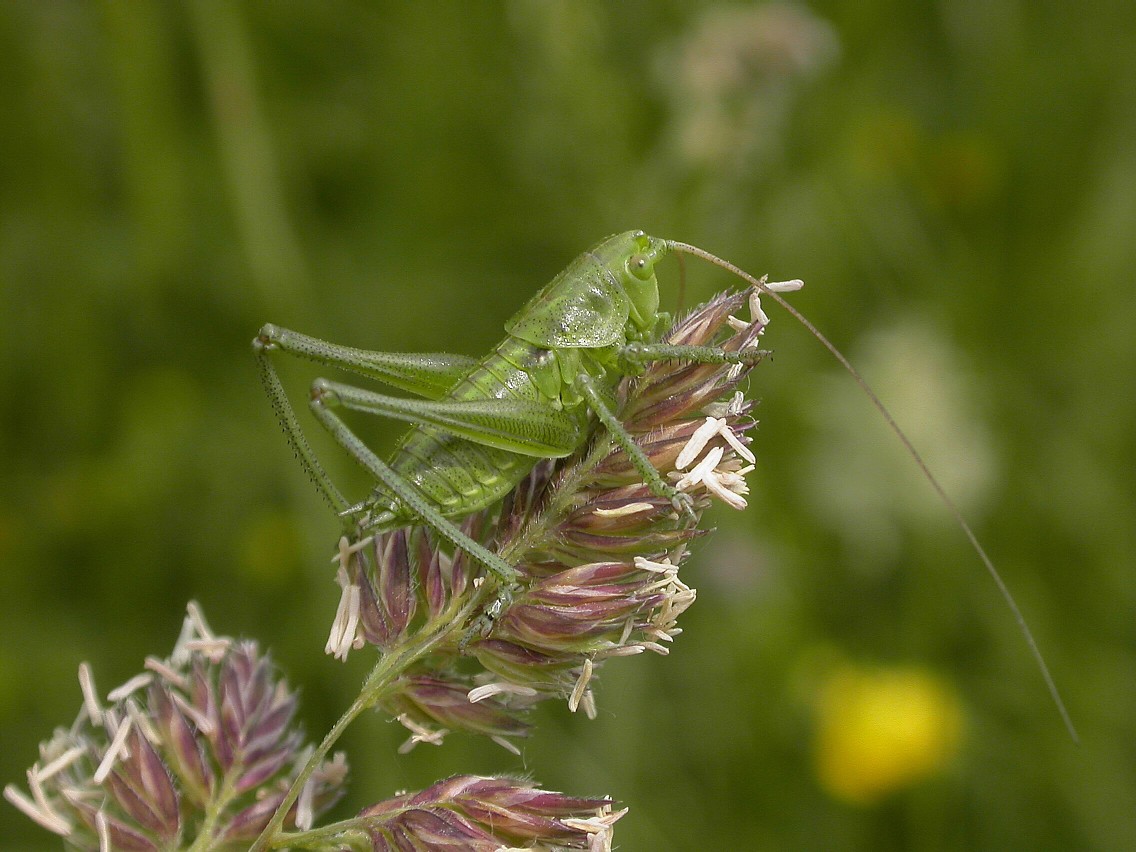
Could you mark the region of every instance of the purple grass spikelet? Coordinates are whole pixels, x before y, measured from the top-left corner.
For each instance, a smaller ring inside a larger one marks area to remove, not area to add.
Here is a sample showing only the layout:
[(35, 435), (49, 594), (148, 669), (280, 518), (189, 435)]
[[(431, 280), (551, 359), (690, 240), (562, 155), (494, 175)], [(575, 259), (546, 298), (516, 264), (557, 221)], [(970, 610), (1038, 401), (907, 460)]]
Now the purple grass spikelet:
[(473, 852), (498, 852), (506, 848), (611, 850), (613, 826), (627, 811), (613, 811), (611, 799), (573, 797), (537, 788), (530, 782), (514, 779), (461, 775), (442, 781), (418, 793), (400, 795), (364, 809), (352, 823), (366, 828), (373, 851), (422, 850), (429, 852), (461, 848)]
[[(260, 654), (255, 643), (214, 636), (195, 605), (191, 604), (178, 645), (169, 659), (146, 659), (146, 671), (109, 693), (106, 706), (98, 697), (88, 665), (79, 667), (83, 704), (74, 724), (40, 745), (41, 759), (27, 773), (30, 796), (9, 784), (4, 797), (40, 825), (64, 838), (70, 848), (89, 850), (166, 850), (196, 841), (196, 848), (218, 848), (227, 842), (252, 841), (269, 821), (307, 755), (301, 731), (292, 723), (297, 701), (266, 656)], [(318, 766), (305, 788), (300, 808), (291, 810), (290, 824), (302, 827), (340, 798), (347, 767), (341, 755)]]

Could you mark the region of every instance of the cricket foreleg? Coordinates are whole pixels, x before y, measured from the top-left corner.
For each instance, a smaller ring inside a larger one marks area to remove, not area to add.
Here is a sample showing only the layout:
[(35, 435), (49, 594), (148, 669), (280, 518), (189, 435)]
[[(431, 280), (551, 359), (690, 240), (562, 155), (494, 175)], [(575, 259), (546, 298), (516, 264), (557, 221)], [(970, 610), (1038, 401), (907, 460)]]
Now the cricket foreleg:
[(753, 366), (771, 352), (755, 347), (748, 347), (738, 350), (727, 350), (720, 347), (670, 344), (662, 343), (631, 343), (620, 348), (618, 357), (621, 363), (631, 368), (630, 373), (640, 372), (645, 365), (651, 362), (663, 360), (674, 360), (707, 364), (736, 364)]
[(633, 465), (653, 493), (670, 501), (677, 511), (690, 517), (695, 517), (693, 498), (665, 481), (662, 476), (611, 409), (589, 374), (581, 373), (575, 378), (575, 385), (587, 404), (620, 447), (628, 456)]
[(267, 323), (260, 331), (254, 343), (261, 350), (278, 350), (322, 364), (352, 372), (427, 399), (437, 399), (443, 396), (476, 365), (476, 361), (465, 356), (442, 353), (392, 353), (360, 349), (338, 345)]
[(418, 517), (421, 522), (482, 565), (499, 580), (507, 596), (516, 585), (518, 574), (516, 569), (464, 533), (418, 490), (389, 466), (358, 438), (330, 407), (340, 403), (329, 382), (317, 379), (312, 388), (311, 407), (315, 416), (342, 447)]

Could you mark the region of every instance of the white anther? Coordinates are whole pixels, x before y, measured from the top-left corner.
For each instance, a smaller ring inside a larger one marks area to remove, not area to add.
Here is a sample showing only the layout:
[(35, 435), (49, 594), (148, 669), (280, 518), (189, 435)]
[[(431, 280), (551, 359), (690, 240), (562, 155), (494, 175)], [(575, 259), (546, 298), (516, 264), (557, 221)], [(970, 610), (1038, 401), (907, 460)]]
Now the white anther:
[(712, 417), (707, 417), (703, 424), (694, 432), (680, 451), (675, 462), (676, 469), (682, 470), (688, 467), (700, 454), (714, 436), (720, 433), (726, 425), (726, 420)]
[[(744, 509), (747, 504), (742, 495), (748, 491), (741, 473), (726, 468), (720, 471), (716, 469), (725, 455), (722, 447), (713, 447), (696, 466), (676, 483), (676, 488), (684, 491), (700, 484), (728, 505), (739, 510)], [(745, 456), (752, 456), (745, 447)]]
[(110, 773), (119, 757), (124, 755), (127, 751), (125, 743), (133, 723), (132, 718), (128, 715), (116, 732), (113, 739), (92, 778), (95, 784), (102, 784)]
[(603, 652), (603, 657), (627, 657), (637, 655), (643, 652), (644, 649), (638, 644), (626, 644), (621, 646), (608, 649)]
[(43, 777), (37, 763), (27, 771), (27, 778), (32, 797), (38, 808), (42, 811), (48, 813), (55, 813), (48, 796), (43, 787)]
[(67, 836), (72, 830), (72, 824), (49, 808), (42, 808), (12, 783), (4, 787), (4, 798), (11, 804), (43, 828), (58, 835)]
[(112, 707), (104, 710), (104, 726), (112, 738), (114, 734), (117, 731), (121, 721), (119, 712), (116, 708)]
[(232, 640), (228, 637), (210, 637), (192, 640), (185, 643), (184, 648), (187, 651), (200, 653), (213, 663), (219, 663), (232, 646)]
[(166, 661), (150, 656), (145, 659), (144, 666), (147, 670), (151, 671), (158, 675), (161, 679), (179, 688), (183, 689), (188, 688), (189, 683), (186, 677), (169, 665)]
[(184, 698), (174, 691), (172, 697), (174, 703), (178, 708), (199, 730), (202, 734), (209, 736), (216, 732), (216, 724), (205, 712), (191, 704)]
[(748, 465), (736, 471), (727, 470), (718, 472), (718, 479), (723, 485), (743, 494), (748, 493), (748, 485), (745, 480), (745, 476), (756, 468), (752, 465)]
[(39, 770), (37, 774), (40, 781), (48, 780), (56, 774), (71, 765), (86, 753), (86, 749), (77, 746), (69, 749)]
[(626, 644), (635, 626), (635, 622), (634, 618), (629, 618), (625, 621), (618, 644), (620, 646)]
[(763, 290), (772, 293), (782, 293), (791, 292), (801, 289), (805, 283), (799, 279), (777, 282), (769, 282), (763, 277), (761, 281), (762, 287), (751, 292), (749, 304), (752, 322), (759, 323), (763, 331), (769, 322), (769, 318), (762, 309), (760, 301), (760, 294)]
[(765, 288), (770, 291), (776, 293), (793, 292), (801, 289), (805, 285), (802, 279), (793, 279), (791, 280), (776, 282), (763, 282)]
[(750, 313), (752, 322), (759, 324), (763, 329), (769, 322), (769, 318), (765, 313), (762, 308), (760, 300), (760, 291), (755, 289), (750, 295), (749, 302)]
[(330, 654), (335, 658), (345, 661), (350, 650), (361, 648), (363, 644), (363, 636), (357, 636), (360, 617), (360, 609), (361, 593), (359, 588), (349, 580), (346, 570), (340, 566), (336, 576), (336, 582), (341, 586), (341, 596), (325, 648), (325, 653)]
[(601, 517), (620, 517), (639, 513), (645, 511), (650, 511), (655, 508), (651, 503), (643, 502), (633, 502), (614, 509), (595, 508), (592, 513)]
[(314, 821), (314, 796), (316, 788), (316, 780), (313, 776), (309, 778), (302, 788), (297, 802), (295, 820), (296, 827), (303, 832), (309, 830)]
[(610, 806), (607, 806), (594, 817), (588, 818), (565, 818), (560, 821), (569, 828), (585, 832), (589, 835), (588, 852), (612, 852), (612, 827), (617, 820), (627, 813), (627, 808), (615, 813), (610, 813)]
[(123, 684), (109, 692), (107, 698), (109, 702), (116, 703), (129, 696), (137, 690), (150, 684), (154, 677), (148, 673), (141, 673), (131, 678)]
[(108, 819), (101, 808), (96, 814), (95, 819), (96, 829), (99, 840), (99, 852), (112, 852), (111, 839)]
[(662, 591), (666, 594), (670, 595), (673, 589), (674, 574), (670, 575), (665, 575), (653, 583), (641, 587), (639, 591), (639, 595), (647, 595), (657, 591)]
[(740, 456), (752, 464), (757, 460), (751, 450), (738, 438), (730, 427), (723, 420), (723, 426), (718, 432), (735, 451)]
[(677, 567), (670, 563), (669, 559), (665, 559), (661, 562), (652, 561), (645, 558), (636, 556), (634, 560), (635, 567), (641, 570), (656, 573), (673, 573), (677, 572)]
[(134, 725), (151, 744), (158, 745), (160, 741), (160, 736), (148, 717), (143, 713), (137, 703), (133, 699), (126, 701), (126, 709)]
[(400, 714), (396, 720), (413, 733), (411, 737), (399, 747), (398, 751), (401, 755), (407, 753), (420, 743), (426, 743), (434, 745), (441, 745), (444, 737), (448, 730), (443, 728), (435, 731), (418, 724), (406, 714)]
[(742, 332), (748, 330), (751, 324), (732, 315), (727, 316), (727, 324), (736, 332)]
[(673, 581), (676, 589), (683, 593), (693, 594), (695, 590), (683, 582), (677, 575), (673, 579)]
[(593, 674), (593, 665), (592, 660), (588, 658), (584, 658), (584, 662), (579, 676), (572, 692), (568, 700), (568, 707), (571, 713), (575, 713), (578, 708)]
[(103, 725), (103, 711), (94, 685), (93, 674), (89, 664), (85, 661), (80, 664), (78, 674), (85, 709), (92, 725), (99, 726)]
[(703, 480), (706, 475), (712, 472), (721, 460), (725, 451), (720, 447), (713, 447), (697, 465), (677, 482), (675, 487), (681, 491), (687, 490)]
[(191, 640), (197, 638), (197, 633), (194, 621), (187, 605), (187, 614), (183, 619), (182, 626), (170, 657), (171, 663), (176, 666), (183, 666), (189, 662), (190, 654), (184, 645)]
[(205, 620), (203, 613), (199, 605), (194, 601), (190, 601), (187, 605), (187, 618), (196, 634), (196, 636), (202, 639), (212, 639), (215, 635)]
[(667, 607), (666, 612), (668, 616), (667, 621), (672, 623), (675, 619), (689, 608), (696, 601), (696, 590), (692, 589), (687, 590), (673, 595), (667, 599)]
[(710, 491), (731, 507), (738, 510), (746, 509), (747, 503), (742, 496), (725, 485), (716, 473), (712, 471), (703, 477), (702, 482)]
[(518, 695), (526, 697), (533, 697), (539, 694), (534, 688), (506, 682), (495, 682), (476, 687), (468, 692), (467, 698), (470, 703), (477, 703), (481, 701), (501, 694), (510, 695)]
[(579, 705), (583, 708), (586, 717), (590, 720), (595, 720), (597, 717), (597, 708), (594, 694), (592, 690), (588, 689), (585, 692)]

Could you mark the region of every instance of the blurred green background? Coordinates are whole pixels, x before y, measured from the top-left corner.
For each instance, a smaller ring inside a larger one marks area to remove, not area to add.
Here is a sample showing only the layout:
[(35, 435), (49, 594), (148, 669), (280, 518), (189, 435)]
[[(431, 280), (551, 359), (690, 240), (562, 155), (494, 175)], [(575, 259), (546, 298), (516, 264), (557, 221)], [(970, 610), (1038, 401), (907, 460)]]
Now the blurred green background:
[[(616, 660), (603, 668), (596, 722), (545, 706), (522, 760), (470, 737), (396, 756), (402, 729), (375, 715), (346, 737), (355, 780), (339, 814), (456, 772), (526, 771), (551, 789), (613, 795), (633, 808), (616, 833), (621, 849), (1136, 849), (1136, 582), (1136, 417), (1136, 7), (1130, 2), (826, 2), (729, 6), (711, 3), (80, 3), (11, 0), (0, 8), (0, 674), (0, 780), (21, 782), (39, 741), (78, 711), (77, 663), (89, 659), (104, 693), (173, 645), (187, 599), (199, 599), (217, 631), (258, 638), (301, 689), (308, 732), (323, 734), (367, 670), (364, 653), (342, 666), (320, 653), (338, 596), (329, 561), (338, 527), (294, 463), (258, 384), (248, 342), (266, 320), (360, 347), (481, 354), (501, 337), (504, 319), (574, 256), (609, 233), (635, 227), (701, 245), (758, 274), (807, 280), (793, 301), (865, 371), (973, 521), (1036, 632), (1085, 742), (1070, 743), (1013, 621), (959, 530), (846, 375), (789, 317), (770, 309), (775, 359), (756, 370), (750, 392), (761, 399), (750, 511), (715, 510), (719, 533), (699, 546), (685, 573), (701, 593), (670, 658)], [(52, 838), (4, 803), (0, 826), (5, 848), (58, 849)], [(318, 449), (349, 493), (363, 494), (367, 480), (326, 440)], [(691, 266), (688, 301), (735, 284), (721, 273)], [(290, 363), (283, 375), (300, 401), (316, 372)], [(367, 437), (388, 448), (398, 428), (374, 423)]]

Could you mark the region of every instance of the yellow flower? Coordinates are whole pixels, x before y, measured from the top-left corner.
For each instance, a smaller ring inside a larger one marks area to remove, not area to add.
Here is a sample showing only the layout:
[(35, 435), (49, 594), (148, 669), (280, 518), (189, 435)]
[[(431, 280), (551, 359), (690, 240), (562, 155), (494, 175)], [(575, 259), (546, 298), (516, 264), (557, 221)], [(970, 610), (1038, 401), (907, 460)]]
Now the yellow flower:
[(866, 805), (939, 772), (957, 753), (962, 723), (958, 698), (948, 683), (928, 672), (913, 668), (868, 668), (842, 664), (830, 673), (821, 689), (817, 708), (816, 769), (821, 785), (835, 797), (854, 804)]

